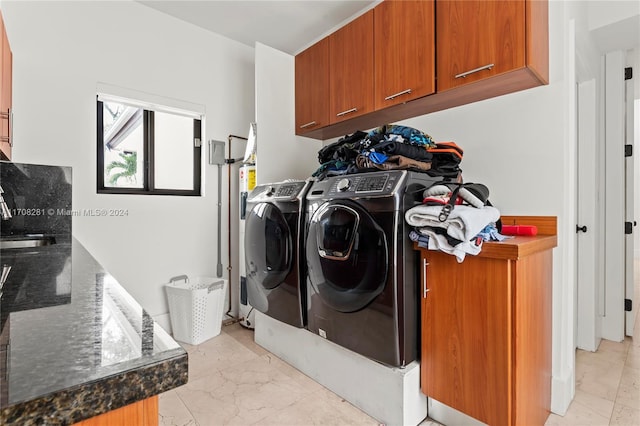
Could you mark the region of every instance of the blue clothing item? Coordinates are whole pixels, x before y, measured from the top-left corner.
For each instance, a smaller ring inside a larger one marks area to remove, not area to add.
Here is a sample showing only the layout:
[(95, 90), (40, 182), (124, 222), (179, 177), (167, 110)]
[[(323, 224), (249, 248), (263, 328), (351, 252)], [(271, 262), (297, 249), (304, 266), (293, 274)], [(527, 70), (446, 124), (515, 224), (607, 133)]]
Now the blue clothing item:
[[(377, 141), (380, 135), (399, 135), (403, 140), (403, 142), (411, 145), (424, 146), (434, 148), (436, 145), (432, 138), (428, 135), (419, 130), (410, 127), (391, 124), (378, 127), (369, 132), (366, 139), (370, 141)], [(392, 137), (399, 141), (400, 138)], [(376, 144), (370, 143), (370, 147)]]
[(510, 238), (499, 233), (494, 223), (490, 223), (492, 224), (487, 225), (483, 230), (478, 233), (477, 237), (481, 238), (485, 241), (503, 241), (506, 239)]
[(429, 237), (425, 235), (418, 233), (413, 230), (409, 233), (409, 237), (412, 241), (417, 242), (419, 247), (423, 248), (428, 249), (429, 239)]
[(373, 151), (369, 151), (364, 154), (369, 157), (375, 164), (383, 164), (389, 158), (386, 154)]
[(330, 160), (330, 161), (323, 163), (311, 176), (316, 177), (320, 180), (322, 180), (328, 176), (333, 176), (345, 174), (349, 172), (354, 167), (354, 163), (350, 161), (334, 160)]

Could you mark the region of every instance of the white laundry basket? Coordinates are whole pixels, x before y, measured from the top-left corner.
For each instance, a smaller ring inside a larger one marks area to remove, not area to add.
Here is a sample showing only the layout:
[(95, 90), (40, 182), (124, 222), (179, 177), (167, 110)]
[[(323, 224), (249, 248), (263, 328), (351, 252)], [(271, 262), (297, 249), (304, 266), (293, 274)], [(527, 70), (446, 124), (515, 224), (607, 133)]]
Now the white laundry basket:
[(194, 277), (190, 279), (185, 275), (172, 278), (165, 286), (168, 301), (171, 324), (174, 339), (190, 344), (196, 345), (216, 336), (220, 333), (227, 280), (210, 277)]

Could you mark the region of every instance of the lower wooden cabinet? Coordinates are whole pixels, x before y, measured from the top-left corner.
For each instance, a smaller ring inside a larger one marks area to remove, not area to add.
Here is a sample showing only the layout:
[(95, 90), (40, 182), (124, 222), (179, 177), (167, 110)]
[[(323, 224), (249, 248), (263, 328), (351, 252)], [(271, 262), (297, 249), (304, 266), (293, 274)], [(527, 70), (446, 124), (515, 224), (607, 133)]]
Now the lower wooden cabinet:
[(12, 127), (12, 54), (5, 28), (1, 12), (0, 13), (0, 160), (11, 160), (13, 142)]
[(76, 426), (158, 426), (159, 422), (158, 401), (158, 395), (146, 399), (82, 421), (74, 424)]
[[(459, 264), (455, 257), (441, 252), (420, 249), (422, 266), (421, 363), (421, 388), (426, 395), (448, 406), (490, 425), (544, 425), (550, 411), (551, 390), (552, 249), (557, 243), (555, 232), (555, 218), (553, 218), (553, 235), (540, 235), (533, 237), (516, 237), (500, 243), (485, 243), (482, 252), (477, 256), (468, 256)], [(511, 219), (513, 223), (532, 224), (532, 219)], [(539, 218), (548, 223), (549, 218)]]

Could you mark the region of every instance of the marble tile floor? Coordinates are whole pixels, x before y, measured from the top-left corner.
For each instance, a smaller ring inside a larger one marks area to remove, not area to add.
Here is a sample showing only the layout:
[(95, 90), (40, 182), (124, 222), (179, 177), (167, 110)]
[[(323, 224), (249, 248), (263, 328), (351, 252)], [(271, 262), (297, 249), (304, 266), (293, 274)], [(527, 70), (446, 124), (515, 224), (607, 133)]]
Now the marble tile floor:
[(627, 336), (623, 342), (614, 342), (606, 340), (602, 340), (596, 353), (577, 349), (576, 354), (576, 385), (575, 396), (564, 416), (551, 414), (547, 421), (545, 426), (576, 425), (584, 426), (597, 425), (623, 425), (636, 426), (640, 425), (640, 314), (635, 321), (633, 338)]
[[(266, 425), (379, 425), (380, 423), (256, 344), (253, 339), (253, 332), (236, 324), (223, 327), (220, 335), (197, 346), (184, 345), (189, 353), (189, 384), (160, 395), (159, 404), (160, 414), (159, 425), (164, 426)], [(595, 353), (578, 350), (576, 356), (576, 395), (564, 417), (551, 414), (545, 425), (640, 425), (640, 323), (636, 321), (635, 336), (620, 343), (603, 341)], [(427, 419), (420, 426), (434, 426), (439, 424)]]

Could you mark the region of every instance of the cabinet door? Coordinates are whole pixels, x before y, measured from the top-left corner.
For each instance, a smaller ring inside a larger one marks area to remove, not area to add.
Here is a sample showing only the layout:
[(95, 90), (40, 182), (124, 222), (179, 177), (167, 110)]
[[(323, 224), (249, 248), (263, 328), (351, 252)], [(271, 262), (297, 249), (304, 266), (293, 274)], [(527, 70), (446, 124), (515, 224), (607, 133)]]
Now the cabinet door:
[(469, 257), (459, 264), (455, 257), (441, 252), (428, 252), (428, 266), (423, 265), (427, 275), (428, 292), (423, 291), (422, 318), (421, 377), (423, 392), (432, 398), (490, 425), (506, 425), (511, 423), (512, 352), (511, 347), (511, 274), (508, 260)]
[(453, 88), (525, 66), (525, 0), (479, 1), (459, 0), (437, 0), (436, 6), (437, 72), (437, 88), (438, 92)]
[(329, 36), (330, 92), (330, 123), (336, 123), (371, 112), (374, 108), (374, 85), (373, 74), (374, 54), (373, 43), (374, 35), (373, 19), (374, 11), (371, 10), (333, 33)]
[(433, 0), (421, 1), (394, 1), (386, 0), (374, 8), (374, 43), (376, 59), (375, 64), (375, 110), (412, 100), (435, 92), (435, 49), (434, 4)]
[(329, 122), (329, 42), (327, 37), (295, 56), (295, 103), (296, 125), (296, 134), (302, 135), (306, 132), (327, 126)]
[(11, 155), (10, 128), (10, 114), (12, 99), (12, 55), (1, 14), (0, 15), (0, 93), (0, 151), (2, 151), (1, 159), (10, 159)]

